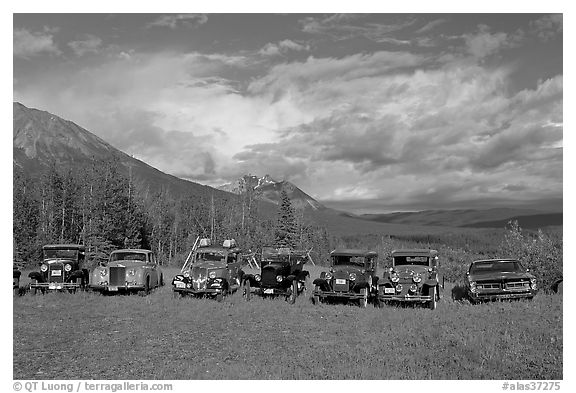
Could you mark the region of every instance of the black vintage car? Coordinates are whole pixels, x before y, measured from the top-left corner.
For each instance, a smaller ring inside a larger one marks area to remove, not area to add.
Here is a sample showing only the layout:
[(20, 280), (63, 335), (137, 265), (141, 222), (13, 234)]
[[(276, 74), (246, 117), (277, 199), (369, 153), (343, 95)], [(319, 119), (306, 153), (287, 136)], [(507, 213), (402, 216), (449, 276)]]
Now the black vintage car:
[(536, 295), (538, 288), (535, 277), (516, 259), (490, 259), (488, 260), (479, 260), (472, 262), (467, 273), (467, 279), (465, 283), (467, 295), (471, 302), (475, 303), (485, 300), (516, 299), (523, 298), (531, 299)]
[(392, 251), (392, 266), (386, 270), (378, 288), (378, 304), (393, 302), (416, 303), (420, 303), (427, 304), (430, 309), (436, 309), (437, 303), (441, 296), (441, 291), (444, 287), (444, 278), (440, 268), (440, 264), (437, 251), (429, 249), (403, 249)]
[(261, 255), (261, 269), (260, 274), (246, 274), (243, 279), (244, 291), (244, 296), (248, 299), (254, 294), (262, 296), (284, 296), (291, 305), (296, 301), (297, 296), (305, 290), (306, 286), (306, 280), (309, 276), (309, 272), (302, 269), (308, 258), (308, 254), (304, 251), (285, 248), (263, 247)]
[(40, 271), (31, 272), (29, 276), (31, 279), (30, 288), (35, 293), (39, 290), (43, 293), (47, 290), (67, 290), (74, 293), (79, 288), (84, 289), (88, 282), (89, 273), (87, 269), (82, 268), (85, 256), (85, 248), (83, 245), (69, 244), (52, 244), (43, 246), (43, 260), (40, 264)]
[(313, 294), (313, 300), (316, 304), (324, 300), (333, 300), (337, 299), (346, 300), (358, 300), (361, 307), (366, 307), (372, 296), (373, 290), (376, 287), (378, 279), (376, 273), (378, 254), (373, 251), (353, 249), (336, 249), (330, 253), (331, 267), (328, 272), (322, 272), (319, 278), (315, 279), (313, 283), (315, 287)]

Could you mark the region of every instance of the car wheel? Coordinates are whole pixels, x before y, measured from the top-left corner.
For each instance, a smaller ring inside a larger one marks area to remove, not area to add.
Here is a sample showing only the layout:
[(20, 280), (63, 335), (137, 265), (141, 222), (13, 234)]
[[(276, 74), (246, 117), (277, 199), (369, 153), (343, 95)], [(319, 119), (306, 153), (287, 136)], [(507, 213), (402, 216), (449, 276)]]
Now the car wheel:
[[(320, 304), (321, 300), (320, 301), (320, 296), (316, 295), (313, 293), (312, 298), (312, 303), (316, 305)], [(319, 289), (321, 288), (317, 285), (315, 285), (314, 290), (314, 292), (321, 290)]]
[(361, 308), (366, 308), (368, 303), (368, 300), (369, 288), (362, 288), (360, 291), (360, 292), (363, 297), (360, 299), (359, 304)]
[(143, 290), (139, 291), (139, 295), (141, 296), (145, 296), (149, 294), (150, 290), (149, 281), (149, 277), (147, 277), (144, 288)]
[(244, 298), (248, 301), (251, 299), (251, 295), (250, 288), (251, 290), (250, 282), (247, 278), (244, 282), (243, 289), (243, 294)]
[(292, 286), (291, 293), (288, 297), (287, 300), (289, 304), (294, 304), (298, 295), (298, 280), (294, 279), (292, 283)]
[(429, 289), (429, 295), (431, 298), (431, 300), (429, 302), (429, 307), (431, 310), (435, 310), (437, 305), (437, 299), (436, 286), (434, 286)]

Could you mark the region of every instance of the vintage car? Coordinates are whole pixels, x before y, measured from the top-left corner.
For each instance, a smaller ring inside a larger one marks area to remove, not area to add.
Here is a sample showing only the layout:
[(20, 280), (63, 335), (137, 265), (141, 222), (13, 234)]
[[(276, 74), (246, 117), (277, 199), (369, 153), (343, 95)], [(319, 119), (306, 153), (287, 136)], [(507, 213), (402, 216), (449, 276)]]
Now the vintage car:
[(361, 307), (366, 307), (371, 298), (378, 281), (376, 273), (378, 254), (373, 251), (353, 249), (336, 249), (330, 253), (331, 266), (329, 272), (322, 272), (319, 278), (315, 279), (313, 283), (315, 287), (312, 300), (316, 304), (325, 300), (358, 300)]
[(485, 300), (516, 299), (523, 298), (532, 299), (538, 290), (536, 279), (517, 259), (489, 259), (487, 260), (478, 260), (471, 263), (467, 273), (467, 278), (465, 282), (467, 296), (473, 304)]
[(291, 305), (295, 302), (297, 297), (306, 289), (306, 280), (309, 275), (308, 271), (302, 269), (308, 258), (307, 252), (302, 250), (294, 250), (287, 248), (263, 247), (261, 257), (260, 274), (246, 274), (243, 279), (244, 293), (245, 298), (249, 300), (252, 294), (268, 297), (283, 296)]
[(181, 297), (187, 295), (191, 295), (199, 297), (213, 297), (218, 301), (222, 301), (223, 297), (236, 291), (240, 286), (243, 273), (241, 269), (242, 257), (241, 250), (233, 239), (225, 240), (222, 246), (212, 246), (209, 239), (201, 239), (199, 243), (199, 247), (194, 251), (185, 263), (181, 270), (181, 274), (176, 275), (172, 281), (173, 291), (174, 297)]
[(154, 288), (164, 285), (164, 280), (162, 271), (157, 260), (156, 255), (153, 251), (145, 249), (122, 249), (111, 252), (108, 263), (103, 263), (94, 269), (91, 274), (89, 287), (91, 290), (103, 293), (136, 292), (143, 296), (147, 295)]
[(88, 281), (88, 270), (82, 268), (85, 257), (85, 248), (83, 245), (69, 244), (51, 244), (43, 246), (43, 260), (40, 264), (40, 271), (35, 271), (28, 274), (31, 280), (30, 288), (34, 294), (40, 291), (43, 293), (47, 290), (67, 290), (74, 293), (77, 289), (84, 289)]
[(378, 286), (378, 304), (393, 302), (413, 302), (424, 303), (428, 305), (430, 309), (435, 309), (440, 298), (441, 294), (441, 290), (444, 286), (444, 279), (441, 273), (437, 250), (427, 249), (402, 249), (400, 250), (393, 250), (391, 254), (392, 262), (392, 266), (386, 270)]

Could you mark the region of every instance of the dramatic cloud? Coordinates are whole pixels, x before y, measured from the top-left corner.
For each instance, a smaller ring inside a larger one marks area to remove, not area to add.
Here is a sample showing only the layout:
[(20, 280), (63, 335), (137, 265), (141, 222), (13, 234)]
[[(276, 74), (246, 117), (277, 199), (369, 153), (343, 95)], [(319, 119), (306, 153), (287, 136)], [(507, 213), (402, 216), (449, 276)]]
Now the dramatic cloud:
[[(80, 56), (92, 53), (97, 60), (88, 64), (83, 58), (69, 57), (62, 67), (52, 67), (32, 75), (15, 74), (14, 98), (26, 105), (49, 111), (80, 124), (122, 150), (166, 172), (214, 186), (227, 183), (248, 172), (293, 181), (311, 195), (339, 208), (380, 210), (409, 208), (463, 207), (504, 206), (508, 203), (528, 204), (536, 200), (558, 200), (562, 195), (563, 123), (563, 78), (560, 71), (542, 73), (522, 79), (526, 68), (513, 54), (521, 52), (536, 74), (538, 58), (532, 54), (536, 45), (557, 45), (559, 40), (542, 41), (551, 31), (561, 35), (561, 19), (553, 15), (512, 27), (503, 32), (488, 24), (478, 26), (473, 33), (455, 29), (454, 16), (427, 20), (427, 24), (409, 15), (382, 19), (396, 23), (374, 23), (369, 15), (338, 15), (302, 17), (289, 28), (302, 28), (292, 37), (287, 29), (267, 44), (261, 40), (242, 47), (243, 38), (230, 42), (235, 49), (212, 52), (195, 48), (186, 51), (179, 47), (145, 50), (146, 46), (120, 45), (107, 38), (106, 46), (94, 36), (73, 35), (81, 39), (68, 44)], [(154, 24), (177, 30), (150, 29), (145, 34), (190, 34), (178, 27), (206, 22), (201, 16), (171, 16), (158, 17)], [(21, 50), (19, 57), (58, 53), (53, 38), (32, 50)], [(46, 30), (39, 33), (20, 30), (35, 38), (57, 34)], [(382, 50), (382, 43), (394, 45), (395, 50)], [(439, 32), (435, 37), (424, 36), (429, 31)], [(365, 38), (344, 43), (343, 38), (359, 38)], [(369, 49), (357, 49), (359, 41)], [(213, 36), (205, 44), (212, 48)]]
[(74, 51), (77, 56), (82, 56), (88, 53), (98, 53), (101, 48), (102, 44), (102, 40), (100, 38), (93, 35), (87, 35), (84, 40), (78, 40), (69, 42), (68, 45)]
[(543, 41), (547, 41), (558, 35), (562, 33), (563, 29), (563, 14), (556, 14), (544, 16), (532, 22), (531, 25), (534, 29), (538, 37)]
[(269, 43), (264, 46), (258, 53), (264, 56), (277, 56), (292, 51), (306, 51), (310, 49), (308, 45), (300, 44), (291, 40), (286, 39), (277, 43)]
[(156, 19), (147, 26), (152, 27), (167, 27), (173, 29), (181, 27), (197, 27), (204, 24), (208, 21), (207, 15), (203, 14), (180, 14), (178, 15), (163, 15)]
[(15, 57), (28, 58), (42, 54), (51, 54), (58, 55), (61, 53), (54, 41), (53, 30), (49, 29), (43, 32), (34, 32), (24, 29), (17, 29), (14, 30), (13, 53)]

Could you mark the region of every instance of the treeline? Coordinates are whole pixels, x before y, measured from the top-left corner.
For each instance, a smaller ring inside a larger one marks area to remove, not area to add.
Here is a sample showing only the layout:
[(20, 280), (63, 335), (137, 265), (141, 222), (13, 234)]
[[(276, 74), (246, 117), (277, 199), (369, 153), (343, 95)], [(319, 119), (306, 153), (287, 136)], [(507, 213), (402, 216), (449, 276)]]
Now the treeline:
[[(262, 246), (275, 244), (282, 214), (265, 216), (261, 211), (261, 205), (253, 190), (247, 190), (241, 195), (231, 195), (227, 198), (211, 195), (174, 195), (166, 190), (152, 192), (145, 184), (134, 179), (118, 161), (95, 161), (80, 170), (65, 169), (52, 165), (37, 178), (32, 178), (21, 172), (15, 170), (13, 180), (13, 230), (14, 260), (25, 265), (38, 262), (41, 258), (41, 248), (43, 244), (58, 243), (84, 244), (87, 248), (87, 258), (91, 265), (105, 259), (112, 250), (120, 248), (146, 248), (154, 250), (165, 264), (180, 265), (190, 250), (197, 236), (211, 238), (214, 243), (234, 237), (244, 250), (259, 251)], [(290, 244), (296, 248), (312, 249), (313, 259), (325, 259), (330, 240), (326, 230), (305, 220), (303, 214), (294, 213), (290, 236)]]

